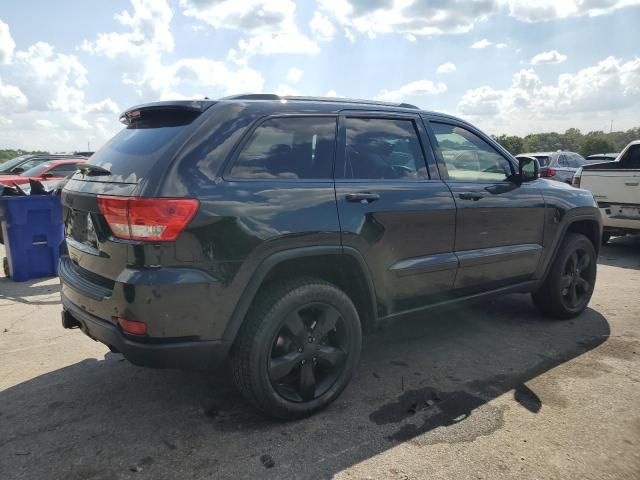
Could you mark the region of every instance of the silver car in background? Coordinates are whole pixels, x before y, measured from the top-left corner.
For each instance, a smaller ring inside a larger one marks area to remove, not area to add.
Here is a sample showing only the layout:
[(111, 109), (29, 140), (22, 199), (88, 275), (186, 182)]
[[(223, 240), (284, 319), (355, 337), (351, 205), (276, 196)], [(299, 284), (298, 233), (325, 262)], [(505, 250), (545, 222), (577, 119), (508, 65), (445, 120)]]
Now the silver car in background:
[(557, 151), (555, 152), (543, 152), (523, 153), (516, 156), (516, 158), (523, 157), (532, 157), (537, 159), (540, 165), (540, 177), (548, 178), (554, 180), (570, 184), (574, 175), (581, 166), (585, 165), (587, 162), (579, 153), (564, 151)]

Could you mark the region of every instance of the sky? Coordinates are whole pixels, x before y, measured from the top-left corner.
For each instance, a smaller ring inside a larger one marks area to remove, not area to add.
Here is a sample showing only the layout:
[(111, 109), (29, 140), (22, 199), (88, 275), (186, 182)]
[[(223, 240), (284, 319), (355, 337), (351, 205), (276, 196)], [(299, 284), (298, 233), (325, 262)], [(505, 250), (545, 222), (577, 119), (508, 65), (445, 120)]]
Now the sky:
[(0, 147), (60, 151), (97, 149), (121, 128), (119, 113), (131, 106), (161, 99), (214, 98), (241, 93), (264, 93), (362, 98), (414, 104), (424, 109), (450, 113), (470, 121), (490, 134), (523, 134), (579, 128), (584, 132), (618, 130), (640, 126), (640, 0), (303, 0), (82, 0), (3, 0), (0, 6)]

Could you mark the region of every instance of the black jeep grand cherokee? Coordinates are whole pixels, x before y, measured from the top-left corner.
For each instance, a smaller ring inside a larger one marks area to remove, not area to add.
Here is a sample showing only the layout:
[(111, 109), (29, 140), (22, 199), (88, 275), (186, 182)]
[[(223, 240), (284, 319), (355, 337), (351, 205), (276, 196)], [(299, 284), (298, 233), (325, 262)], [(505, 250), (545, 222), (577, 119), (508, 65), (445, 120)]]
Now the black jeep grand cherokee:
[(126, 128), (112, 139), (67, 184), (62, 195), (65, 210), (66, 242), (60, 264), (64, 327), (82, 329), (85, 334), (119, 352), (135, 364), (157, 367), (208, 368), (229, 356), (235, 384), (247, 399), (266, 413), (281, 418), (305, 417), (330, 403), (344, 390), (358, 364), (362, 330), (375, 327), (379, 321), (444, 304), (497, 293), (532, 292), (534, 303), (548, 316), (571, 318), (585, 310), (594, 287), (601, 226), (598, 208), (589, 192), (539, 178), (535, 159), (516, 159), (472, 125), (451, 116), (422, 111), (408, 104), (392, 105), (365, 101), (244, 94), (219, 100), (162, 102), (135, 107), (121, 115)]

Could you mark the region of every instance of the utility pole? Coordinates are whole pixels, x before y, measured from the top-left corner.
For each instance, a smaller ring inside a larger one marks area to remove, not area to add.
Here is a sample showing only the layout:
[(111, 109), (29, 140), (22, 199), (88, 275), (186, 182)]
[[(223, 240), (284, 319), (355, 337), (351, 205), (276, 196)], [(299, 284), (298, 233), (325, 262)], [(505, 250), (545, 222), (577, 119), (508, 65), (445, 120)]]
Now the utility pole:
[(610, 133), (612, 133), (613, 124), (613, 120), (611, 120), (610, 127)]
[(88, 141), (87, 144), (87, 151), (91, 151), (90, 146), (90, 141)]

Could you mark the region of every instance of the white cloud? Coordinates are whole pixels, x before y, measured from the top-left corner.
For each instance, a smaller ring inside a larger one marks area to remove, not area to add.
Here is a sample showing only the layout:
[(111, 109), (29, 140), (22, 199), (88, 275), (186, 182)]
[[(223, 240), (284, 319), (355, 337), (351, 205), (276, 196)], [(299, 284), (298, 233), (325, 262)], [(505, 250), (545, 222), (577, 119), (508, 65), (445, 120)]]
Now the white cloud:
[(0, 111), (4, 113), (15, 112), (24, 110), (28, 104), (27, 98), (19, 88), (13, 85), (4, 84), (0, 77)]
[(437, 67), (436, 73), (443, 74), (451, 73), (456, 71), (456, 69), (457, 69), (455, 64), (451, 62), (445, 62), (447, 63), (442, 64)]
[(549, 51), (543, 52), (534, 56), (531, 60), (531, 65), (548, 64), (558, 64), (563, 62), (567, 59), (566, 55), (562, 54), (556, 50)]
[(131, 30), (125, 33), (99, 33), (94, 41), (85, 41), (81, 48), (89, 53), (102, 55), (113, 58), (121, 54), (133, 55), (134, 54), (145, 55), (162, 52), (171, 52), (174, 47), (174, 39), (169, 27), (173, 17), (173, 13), (166, 0), (132, 0), (133, 14), (126, 10), (115, 16), (116, 21)]
[(460, 114), (469, 116), (474, 120), (487, 122), (493, 129), (504, 128), (526, 132), (536, 128), (549, 130), (566, 128), (567, 123), (576, 124), (577, 119), (587, 118), (592, 122), (604, 117), (621, 119), (622, 124), (627, 119), (629, 127), (637, 123), (635, 113), (640, 102), (640, 57), (626, 62), (614, 57), (609, 57), (594, 65), (571, 74), (560, 75), (556, 83), (546, 85), (533, 70), (522, 70), (513, 76), (511, 86), (506, 89), (497, 89), (487, 86), (468, 90), (459, 101), (457, 109)]
[(0, 111), (12, 115), (0, 133), (0, 143), (21, 148), (59, 151), (63, 150), (86, 149), (86, 140), (101, 144), (113, 135), (117, 125), (114, 113), (118, 107), (110, 98), (94, 103), (87, 103), (85, 89), (88, 83), (86, 69), (75, 55), (56, 52), (52, 45), (40, 41), (24, 50), (14, 52), (12, 65), (5, 68), (7, 84), (4, 78), (0, 80)]
[(80, 62), (76, 56), (54, 52), (54, 47), (47, 43), (39, 42), (22, 51), (17, 51), (14, 55), (14, 63), (9, 72), (9, 77), (14, 84), (18, 85), (29, 100), (30, 109), (37, 110), (81, 111), (84, 106), (84, 93), (83, 88), (87, 83), (87, 70)]
[(301, 79), (303, 75), (304, 72), (300, 69), (296, 67), (292, 67), (288, 70), (286, 78), (289, 82), (294, 83), (298, 83)]
[(40, 120), (36, 120), (35, 124), (40, 127), (44, 129), (51, 129), (56, 127), (57, 126), (50, 121), (46, 119), (38, 119)]
[(587, 16), (595, 16), (607, 14), (624, 7), (640, 4), (640, 0), (538, 0), (534, 1), (528, 0), (504, 0), (504, 3), (510, 15), (521, 21), (530, 23), (548, 21), (572, 17)]
[(333, 24), (329, 19), (329, 18), (318, 11), (315, 11), (311, 21), (309, 25), (312, 32), (315, 38), (321, 41), (328, 41), (332, 39), (335, 33), (335, 28)]
[(471, 45), (472, 50), (473, 49), (483, 49), (487, 47), (492, 45), (492, 42), (486, 39), (482, 39), (482, 40), (477, 41)]
[(228, 29), (240, 31), (249, 37), (240, 40), (237, 47), (229, 52), (229, 58), (239, 63), (246, 63), (250, 57), (260, 54), (265, 55), (290, 53), (307, 54), (314, 54), (319, 52), (319, 48), (313, 40), (300, 32), (295, 20), (296, 4), (291, 0), (217, 0), (213, 1), (193, 0), (180, 0), (184, 15), (195, 18), (206, 23), (217, 29)]
[(285, 84), (280, 84), (276, 89), (276, 94), (282, 96), (300, 96), (300, 92), (293, 87), (289, 85)]
[(506, 43), (497, 43), (495, 46), (495, 47), (500, 49), (505, 48), (508, 46)]
[(447, 87), (443, 82), (435, 83), (429, 80), (417, 80), (402, 86), (396, 90), (389, 90), (383, 89), (375, 98), (378, 100), (393, 102), (399, 102), (408, 97), (431, 95), (435, 95), (443, 93), (447, 91)]
[(428, 2), (424, 1), (390, 0), (318, 0), (320, 10), (330, 16), (345, 29), (346, 36), (352, 36), (354, 32), (364, 34), (372, 38), (378, 35), (391, 33), (417, 36), (469, 32), (476, 23), (482, 21), (498, 11), (499, 5), (498, 0), (456, 0)]
[(363, 34), (372, 38), (381, 34), (396, 34), (416, 36), (446, 34), (457, 34), (469, 32), (478, 24), (500, 13), (505, 13), (521, 21), (530, 22), (543, 22), (572, 17), (605, 15), (627, 6), (640, 4), (640, 0), (460, 0), (438, 1), (402, 0), (318, 0), (319, 10), (343, 27), (348, 38), (352, 38), (355, 33)]
[(85, 107), (84, 112), (90, 114), (116, 114), (121, 113), (118, 106), (111, 98), (107, 98), (99, 102), (89, 104)]
[[(201, 89), (219, 91), (226, 95), (245, 92), (260, 92), (263, 88), (264, 79), (260, 73), (248, 67), (230, 69), (225, 62), (212, 60), (207, 58), (188, 58), (179, 60), (165, 69), (169, 81), (167, 86), (173, 89), (183, 86), (188, 86)], [(169, 93), (165, 92), (165, 96), (173, 96)]]
[[(246, 66), (230, 66), (224, 61), (201, 57), (197, 58), (182, 58), (172, 63), (164, 61), (163, 56), (172, 51), (174, 43), (171, 25), (173, 14), (166, 0), (132, 0), (132, 13), (124, 11), (115, 18), (130, 29), (124, 33), (99, 33), (94, 41), (84, 41), (82, 48), (90, 53), (107, 57), (115, 62), (114, 69), (122, 72), (122, 83), (133, 88), (144, 101), (163, 99), (181, 99), (237, 93), (262, 91), (264, 80), (260, 73)], [(230, 22), (228, 28), (254, 25), (256, 29), (267, 28), (258, 24), (269, 21), (266, 14), (257, 18), (238, 17), (233, 14), (240, 6), (232, 2), (219, 2), (209, 8), (201, 2), (181, 1), (187, 15), (196, 16), (196, 7), (203, 8), (206, 14), (198, 18), (211, 24), (223, 20), (223, 15), (216, 9), (222, 6)], [(267, 35), (268, 40), (277, 42), (285, 39)], [(245, 46), (250, 50), (259, 49), (260, 45)], [(144, 48), (134, 48), (140, 42)], [(256, 41), (257, 37), (253, 37), (249, 40)]]
[(11, 63), (13, 52), (15, 48), (15, 42), (11, 36), (9, 26), (0, 19), (0, 64), (6, 64)]
[(231, 49), (229, 52), (229, 58), (239, 64), (246, 64), (249, 58), (259, 54), (265, 55), (282, 54), (317, 54), (320, 50), (318, 46), (315, 42), (296, 30), (277, 34), (257, 34), (249, 38), (248, 40), (242, 39), (238, 42), (238, 49)]

